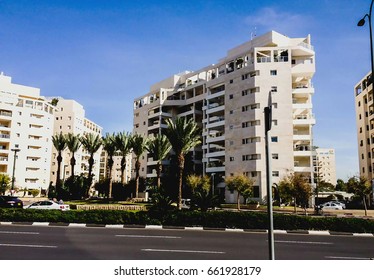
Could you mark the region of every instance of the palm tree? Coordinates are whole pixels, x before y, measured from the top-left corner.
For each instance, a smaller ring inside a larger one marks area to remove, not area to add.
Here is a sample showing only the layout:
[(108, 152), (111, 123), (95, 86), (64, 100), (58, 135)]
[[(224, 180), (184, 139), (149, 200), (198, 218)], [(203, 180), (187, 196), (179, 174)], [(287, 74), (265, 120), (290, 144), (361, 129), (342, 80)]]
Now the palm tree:
[(62, 156), (62, 152), (65, 150), (66, 146), (66, 140), (64, 135), (63, 135), (61, 131), (59, 134), (54, 134), (56, 135), (52, 136), (52, 142), (54, 147), (57, 151), (58, 154), (57, 159), (58, 166), (57, 167), (56, 185), (56, 189), (57, 195), (61, 195), (61, 178), (60, 180), (61, 164), (63, 159)]
[(136, 185), (136, 191), (135, 195), (137, 199), (138, 198), (139, 186), (139, 172), (141, 165), (140, 160), (140, 156), (146, 151), (148, 144), (148, 139), (147, 139), (142, 136), (138, 134), (135, 134), (131, 139), (131, 144), (132, 150), (135, 155), (135, 169), (136, 175), (135, 179)]
[(72, 154), (70, 161), (71, 169), (71, 176), (73, 176), (75, 175), (74, 170), (76, 163), (75, 154), (79, 149), (81, 145), (79, 134), (77, 135), (72, 134), (74, 133), (68, 133), (66, 136), (66, 143), (69, 150)]
[(109, 182), (109, 198), (113, 197), (112, 196), (112, 171), (114, 162), (113, 157), (117, 149), (115, 141), (115, 136), (116, 135), (107, 133), (105, 137), (102, 138), (103, 145), (103, 149), (107, 152), (108, 160), (107, 158), (108, 169), (108, 173), (107, 177)]
[(92, 133), (88, 133), (81, 137), (80, 140), (82, 144), (85, 149), (90, 155), (89, 162), (88, 160), (89, 166), (88, 183), (88, 187), (86, 192), (86, 196), (90, 195), (89, 194), (89, 192), (92, 182), (92, 171), (94, 163), (94, 154), (98, 151), (101, 146), (102, 142), (100, 135)]
[(121, 183), (125, 185), (125, 178), (126, 160), (126, 156), (130, 153), (131, 149), (131, 137), (132, 137), (130, 133), (120, 132), (115, 137), (117, 148), (120, 152), (122, 157), (121, 162)]
[(166, 120), (168, 127), (164, 132), (164, 133), (169, 140), (174, 151), (177, 157), (178, 173), (178, 201), (177, 205), (179, 210), (181, 209), (182, 191), (182, 184), (185, 160), (185, 156), (192, 148), (201, 143), (201, 141), (199, 133), (199, 129), (196, 122), (192, 119), (187, 120), (186, 118), (177, 118), (174, 122), (170, 119)]
[(157, 161), (157, 166), (156, 170), (157, 174), (157, 188), (160, 188), (160, 180), (162, 169), (162, 160), (166, 158), (169, 153), (171, 149), (171, 145), (169, 140), (168, 139), (165, 135), (157, 134), (156, 137), (151, 140), (147, 149), (154, 161)]

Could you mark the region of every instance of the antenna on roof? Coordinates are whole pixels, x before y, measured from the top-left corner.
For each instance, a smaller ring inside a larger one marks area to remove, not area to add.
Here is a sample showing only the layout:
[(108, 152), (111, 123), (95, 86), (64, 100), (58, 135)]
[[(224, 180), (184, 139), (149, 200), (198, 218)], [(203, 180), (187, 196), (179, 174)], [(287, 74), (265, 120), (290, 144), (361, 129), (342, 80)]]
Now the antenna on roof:
[(251, 41), (255, 36), (256, 38), (256, 27), (254, 27), (254, 31), (251, 32)]

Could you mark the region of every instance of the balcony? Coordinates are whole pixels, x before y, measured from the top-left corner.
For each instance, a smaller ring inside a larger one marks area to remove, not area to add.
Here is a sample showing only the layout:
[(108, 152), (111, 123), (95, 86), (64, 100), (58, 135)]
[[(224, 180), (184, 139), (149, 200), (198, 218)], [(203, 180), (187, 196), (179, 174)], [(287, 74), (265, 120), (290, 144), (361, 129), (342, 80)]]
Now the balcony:
[(223, 90), (207, 95), (206, 99), (208, 100), (222, 96), (226, 95), (225, 94), (225, 90)]
[(219, 166), (215, 167), (207, 167), (206, 169), (206, 173), (214, 173), (221, 172), (225, 172), (225, 166)]
[(207, 153), (205, 155), (206, 158), (219, 157), (224, 157), (225, 155), (225, 151), (224, 150), (222, 151), (209, 152)]
[(301, 114), (303, 115), (298, 115), (294, 116), (293, 121), (293, 125), (313, 125), (317, 122), (316, 121), (313, 114), (310, 115), (306, 114)]

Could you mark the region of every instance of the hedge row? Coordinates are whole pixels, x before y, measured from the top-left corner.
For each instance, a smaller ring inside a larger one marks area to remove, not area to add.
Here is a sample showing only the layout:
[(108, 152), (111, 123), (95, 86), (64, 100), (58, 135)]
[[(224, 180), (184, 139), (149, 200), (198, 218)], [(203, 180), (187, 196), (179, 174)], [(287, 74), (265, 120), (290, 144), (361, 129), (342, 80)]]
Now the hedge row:
[[(0, 221), (4, 222), (8, 221), (15, 222), (38, 222), (71, 223), (100, 224), (126, 224), (147, 225), (190, 226), (197, 226), (217, 228), (263, 229), (267, 229), (267, 214), (262, 212), (252, 212), (248, 211), (244, 212), (214, 211), (209, 212), (187, 211), (172, 211), (165, 213), (160, 213), (140, 211), (100, 210), (72, 211), (62, 212), (57, 210), (5, 209), (0, 209)], [(300, 216), (285, 214), (274, 214), (274, 229), (287, 230), (325, 230), (343, 232), (374, 233), (374, 220), (355, 218), (322, 217)]]

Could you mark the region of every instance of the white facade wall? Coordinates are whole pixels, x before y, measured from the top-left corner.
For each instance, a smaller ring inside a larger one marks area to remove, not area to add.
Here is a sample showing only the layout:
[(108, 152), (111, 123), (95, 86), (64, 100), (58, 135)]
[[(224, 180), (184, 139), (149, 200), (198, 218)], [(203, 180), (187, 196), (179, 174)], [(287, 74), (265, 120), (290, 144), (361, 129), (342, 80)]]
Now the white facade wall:
[[(11, 77), (6, 76), (1, 73), (0, 76), (0, 172), (5, 173), (12, 177), (14, 160), (14, 153), (12, 149), (16, 148), (20, 150), (17, 154), (15, 169), (15, 188), (20, 189), (47, 189), (49, 184), (52, 144), (51, 138), (53, 131), (53, 124), (54, 120), (53, 115), (54, 108), (44, 97), (40, 96), (40, 89), (16, 84), (12, 84)], [(23, 196), (23, 191), (18, 194)]]
[[(309, 36), (302, 38), (289, 38), (276, 32), (272, 31), (228, 51), (227, 55), (217, 63), (194, 72), (186, 72), (175, 75), (152, 86), (150, 92), (134, 100), (134, 132), (147, 136), (161, 132), (166, 127), (165, 118), (185, 117), (192, 118), (201, 126), (203, 143), (192, 151), (196, 172), (213, 176), (216, 187), (221, 188), (225, 176), (243, 173), (255, 180), (255, 197), (262, 200), (266, 195), (266, 179), (264, 109), (269, 104), (269, 92), (272, 97), (273, 125), (271, 132), (272, 174), (274, 183), (278, 183), (282, 178), (292, 172), (301, 173), (313, 183), (312, 130), (315, 120), (312, 110), (312, 98), (314, 90), (311, 80), (315, 72), (315, 55)], [(145, 154), (141, 160), (140, 176), (155, 177), (155, 162)], [(226, 193), (226, 201), (235, 196)]]
[[(102, 132), (102, 128), (85, 117), (85, 111), (82, 105), (74, 100), (70, 100), (59, 97), (59, 100), (56, 106), (56, 111), (54, 117), (55, 118), (53, 135), (58, 134), (62, 132), (63, 134), (72, 133), (76, 135), (82, 136), (88, 133), (93, 133), (101, 136)], [(76, 164), (74, 170), (75, 175), (85, 174), (88, 175), (88, 164), (89, 154), (81, 147), (75, 154)], [(71, 176), (71, 169), (70, 162), (71, 154), (67, 147), (62, 155), (63, 157), (63, 161), (61, 165), (61, 174), (60, 178), (63, 180)], [(100, 159), (101, 147), (94, 156), (93, 177), (94, 182), (99, 181), (100, 167)], [(53, 146), (50, 180), (55, 184), (57, 173), (57, 152)]]

